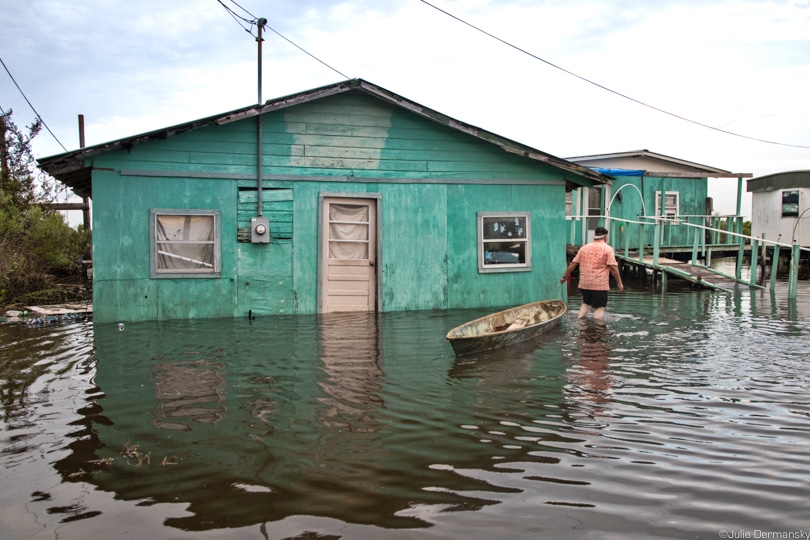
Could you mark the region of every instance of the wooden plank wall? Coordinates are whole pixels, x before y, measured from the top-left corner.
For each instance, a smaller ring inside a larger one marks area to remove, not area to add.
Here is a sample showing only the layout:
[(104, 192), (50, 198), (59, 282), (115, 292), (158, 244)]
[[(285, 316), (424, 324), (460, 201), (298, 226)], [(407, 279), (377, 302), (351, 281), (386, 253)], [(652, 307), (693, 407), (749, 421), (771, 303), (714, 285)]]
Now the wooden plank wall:
[[(96, 157), (94, 179), (94, 213), (96, 321), (166, 318), (240, 316), (248, 313), (314, 313), (317, 308), (318, 262), (318, 194), (325, 193), (379, 194), (382, 211), (381, 237), (383, 258), (380, 264), (384, 311), (501, 306), (561, 296), (558, 277), (565, 267), (564, 181), (559, 170), (501, 150), (493, 145), (360, 94), (343, 94), (263, 116), (264, 215), (270, 219), (271, 244), (239, 243), (256, 212), (256, 118), (208, 127)], [(151, 208), (218, 208), (222, 214), (222, 276), (218, 279), (149, 280), (148, 216)], [(479, 211), (532, 212), (533, 272), (478, 274), (476, 216)]]
[[(631, 221), (643, 221), (653, 224), (652, 220), (639, 220), (644, 208), (647, 216), (654, 216), (656, 208), (656, 191), (674, 191), (679, 193), (679, 210), (681, 215), (686, 216), (704, 215), (706, 210), (706, 198), (708, 194), (708, 179), (645, 177), (616, 177), (611, 188), (611, 198), (620, 188), (622, 199), (614, 198), (610, 210), (611, 218), (624, 218)], [(610, 226), (611, 232), (610, 243), (617, 248), (624, 246), (624, 236), (629, 234), (629, 244), (631, 248), (637, 248), (639, 244), (638, 233), (638, 225), (626, 224), (623, 229), (619, 223), (613, 222)], [(664, 235), (664, 243), (668, 246), (692, 246), (694, 239), (694, 229), (686, 226), (668, 227)], [(644, 244), (652, 246), (654, 237), (653, 226), (644, 226)], [(628, 184), (634, 185), (644, 195), (644, 207), (637, 191), (632, 186), (621, 190), (621, 187)]]

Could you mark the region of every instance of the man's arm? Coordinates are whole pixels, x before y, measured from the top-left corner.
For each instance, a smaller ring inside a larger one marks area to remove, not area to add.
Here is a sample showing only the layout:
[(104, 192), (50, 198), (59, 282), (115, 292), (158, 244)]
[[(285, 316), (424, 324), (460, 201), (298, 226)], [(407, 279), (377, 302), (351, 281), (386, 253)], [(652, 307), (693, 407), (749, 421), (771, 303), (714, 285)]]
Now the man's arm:
[(560, 280), (560, 284), (561, 283), (565, 282), (567, 278), (573, 271), (573, 270), (577, 268), (579, 264), (578, 262), (571, 262), (565, 271), (564, 274)]
[(620, 273), (618, 267), (612, 265), (608, 267), (610, 268), (610, 273), (614, 278), (616, 280), (619, 292), (623, 292), (624, 288)]

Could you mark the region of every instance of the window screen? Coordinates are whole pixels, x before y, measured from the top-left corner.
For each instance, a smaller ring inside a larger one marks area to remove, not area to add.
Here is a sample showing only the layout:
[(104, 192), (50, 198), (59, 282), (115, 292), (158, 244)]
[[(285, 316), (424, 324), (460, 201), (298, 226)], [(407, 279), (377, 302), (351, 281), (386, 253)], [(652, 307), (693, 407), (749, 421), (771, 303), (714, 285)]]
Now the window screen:
[(799, 190), (782, 191), (782, 217), (799, 217)]
[(664, 217), (668, 219), (677, 219), (680, 214), (679, 209), (679, 192), (667, 191), (664, 196), (664, 210), (662, 213), (660, 208), (661, 198), (661, 192), (656, 190), (656, 215)]
[(150, 217), (151, 249), (151, 277), (211, 277), (220, 273), (219, 226), (219, 212), (206, 210), (153, 210)]
[(482, 212), (478, 213), (479, 265), (479, 272), (497, 272), (531, 270), (531, 248), (530, 213), (496, 213)]

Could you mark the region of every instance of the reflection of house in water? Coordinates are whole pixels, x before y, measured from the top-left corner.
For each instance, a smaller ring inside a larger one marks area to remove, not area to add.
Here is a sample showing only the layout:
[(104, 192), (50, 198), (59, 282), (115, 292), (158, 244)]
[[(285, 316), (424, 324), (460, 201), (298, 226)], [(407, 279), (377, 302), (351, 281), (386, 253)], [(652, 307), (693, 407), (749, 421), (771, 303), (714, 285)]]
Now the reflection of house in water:
[(155, 408), (154, 425), (159, 428), (184, 431), (193, 431), (191, 423), (216, 424), (223, 419), (226, 411), (223, 396), (225, 382), (220, 373), (224, 368), (224, 363), (202, 359), (192, 361), (158, 362), (150, 370), (150, 379), (154, 386), (158, 403)]
[(376, 313), (370, 312), (333, 313), (322, 318), (318, 327), (319, 335), (319, 354), (326, 377), (321, 379), (318, 384), (325, 395), (318, 400), (327, 407), (319, 412), (319, 419), (326, 426), (343, 427), (353, 432), (376, 431), (376, 423), (371, 412), (384, 403), (379, 395), (383, 373), (378, 364), (379, 354), (379, 339)]

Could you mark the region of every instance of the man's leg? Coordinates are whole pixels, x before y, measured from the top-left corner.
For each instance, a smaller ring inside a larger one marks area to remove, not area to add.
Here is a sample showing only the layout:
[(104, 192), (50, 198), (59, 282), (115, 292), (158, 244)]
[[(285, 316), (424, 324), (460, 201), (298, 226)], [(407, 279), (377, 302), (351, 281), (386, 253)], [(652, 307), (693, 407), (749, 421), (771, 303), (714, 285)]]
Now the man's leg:
[(594, 313), (593, 318), (597, 320), (602, 320), (604, 317), (608, 299), (608, 291), (593, 291), (591, 294), (591, 304), (594, 308)]
[(587, 304), (583, 303), (582, 303), (579, 311), (578, 318), (582, 319), (586, 317), (591, 308), (591, 306)]

